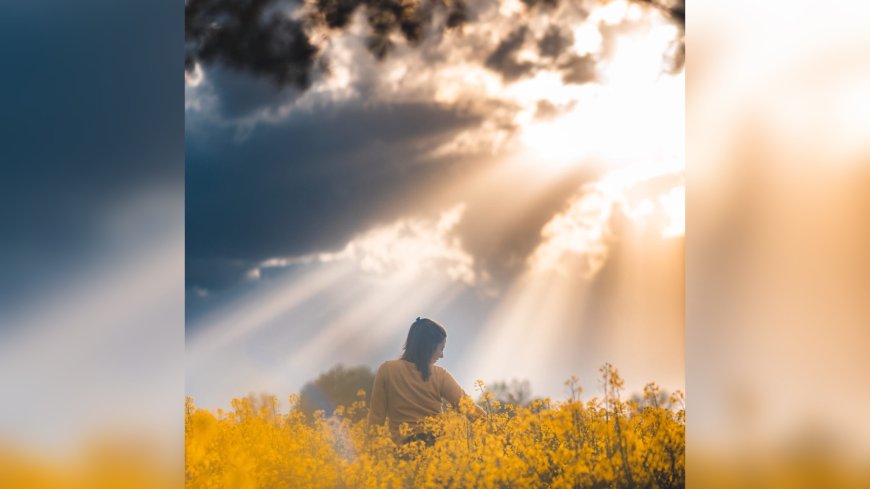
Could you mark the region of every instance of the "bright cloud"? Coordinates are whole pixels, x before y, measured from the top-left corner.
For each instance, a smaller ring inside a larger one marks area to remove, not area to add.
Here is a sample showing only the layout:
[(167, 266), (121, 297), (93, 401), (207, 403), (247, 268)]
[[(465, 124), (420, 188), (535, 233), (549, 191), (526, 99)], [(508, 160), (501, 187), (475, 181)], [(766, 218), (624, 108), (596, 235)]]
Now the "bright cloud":
[(342, 250), (334, 253), (320, 253), (288, 258), (272, 258), (264, 261), (247, 273), (249, 278), (259, 278), (262, 268), (285, 267), (296, 264), (326, 263), (336, 261), (352, 261), (364, 272), (376, 275), (412, 274), (418, 272), (445, 274), (453, 281), (473, 285), (477, 282), (473, 257), (463, 249), (461, 242), (454, 232), (461, 220), (465, 209), (465, 204), (458, 204), (443, 212), (437, 219), (404, 218), (387, 225), (374, 228), (350, 240)]
[(582, 258), (582, 266), (579, 272), (588, 278), (594, 276), (607, 260), (610, 240), (614, 238), (614, 230), (611, 225), (617, 210), (637, 226), (653, 227), (662, 238), (671, 238), (685, 235), (685, 188), (683, 172), (674, 167), (668, 172), (659, 167), (647, 165), (624, 168), (611, 172), (595, 183), (584, 185), (570, 200), (565, 210), (555, 215), (541, 230), (541, 242), (529, 258), (528, 265), (534, 271), (556, 270), (562, 272), (566, 271), (565, 261), (572, 256)]

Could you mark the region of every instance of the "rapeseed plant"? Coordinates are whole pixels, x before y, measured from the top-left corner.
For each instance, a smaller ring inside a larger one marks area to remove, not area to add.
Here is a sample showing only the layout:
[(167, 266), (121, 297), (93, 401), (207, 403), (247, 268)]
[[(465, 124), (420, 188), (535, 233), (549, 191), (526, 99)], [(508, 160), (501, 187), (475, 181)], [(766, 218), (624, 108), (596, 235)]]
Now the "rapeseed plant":
[(480, 381), (475, 384), (487, 415), (471, 422), (463, 415), (464, 405), (423, 421), (423, 429), (436, 435), (434, 445), (428, 446), (421, 441), (396, 446), (385, 426), (369, 427), (365, 420), (365, 392), (360, 391), (353, 405), (338, 407), (329, 418), (321, 410), (310, 421), (298, 409), (298, 396), (290, 396), (290, 410), (279, 412), (277, 398), (233, 399), (231, 412), (215, 414), (195, 406), (190, 398), (186, 404), (186, 486), (192, 488), (246, 487), (379, 488), (539, 488), (676, 488), (685, 486), (685, 410), (682, 393), (675, 393), (663, 404), (658, 386), (647, 384), (642, 403), (621, 401), (623, 382), (615, 368), (608, 364), (600, 369), (605, 395), (582, 403), (576, 377), (567, 381), (572, 395), (565, 401), (537, 400), (526, 406), (501, 406)]

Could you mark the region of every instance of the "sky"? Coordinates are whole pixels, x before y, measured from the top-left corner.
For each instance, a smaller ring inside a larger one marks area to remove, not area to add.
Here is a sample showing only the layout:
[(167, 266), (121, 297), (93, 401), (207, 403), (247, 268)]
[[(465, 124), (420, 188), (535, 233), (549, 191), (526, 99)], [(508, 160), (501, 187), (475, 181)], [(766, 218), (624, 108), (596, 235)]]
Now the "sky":
[(183, 397), (184, 339), (184, 215), (184, 102), (182, 64), (183, 13), (173, 0), (134, 3), (99, 0), (64, 2), (41, 0), (30, 2), (4, 2), (0, 7), (0, 54), (5, 61), (0, 100), (3, 107), (0, 192), (0, 386), (4, 403), (0, 416), (0, 450), (16, 449), (54, 456), (86, 453), (85, 446), (96, 438), (144, 436), (156, 442), (169, 459), (183, 459), (183, 422), (177, 411)]
[(376, 366), (399, 355), (409, 326), (418, 316), (436, 319), (449, 330), (442, 363), (470, 393), (475, 380), (529, 379), (533, 396), (566, 398), (565, 380), (576, 374), (588, 395), (600, 395), (596, 370), (606, 361), (620, 369), (631, 393), (654, 381), (669, 390), (684, 388), (684, 238), (685, 220), (684, 87), (681, 13), (658, 3), (510, 1), (343, 4), (266, 1), (256, 11), (219, 0), (186, 3), (185, 142), (185, 216), (186, 390), (201, 407), (226, 407), (232, 397), (261, 392), (285, 397), (336, 364)]

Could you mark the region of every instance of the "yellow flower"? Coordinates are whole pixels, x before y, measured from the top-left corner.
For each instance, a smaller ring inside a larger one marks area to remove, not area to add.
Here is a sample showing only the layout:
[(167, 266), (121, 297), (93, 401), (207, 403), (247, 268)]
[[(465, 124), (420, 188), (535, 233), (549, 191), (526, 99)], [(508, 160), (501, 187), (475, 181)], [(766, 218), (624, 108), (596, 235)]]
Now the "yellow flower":
[[(214, 414), (196, 407), (192, 399), (185, 400), (185, 460), (186, 488), (250, 487), (358, 487), (362, 488), (511, 487), (682, 487), (685, 483), (685, 410), (682, 392), (674, 393), (666, 406), (648, 402), (640, 409), (634, 404), (621, 401), (618, 394), (624, 382), (609, 363), (600, 370), (606, 387), (604, 399), (579, 400), (575, 377), (569, 380), (573, 395), (563, 403), (539, 399), (526, 407), (512, 406), (503, 412), (482, 381), (475, 383), (492, 414), (471, 422), (462, 414), (475, 407), (469, 398), (460, 404), (460, 412), (448, 411), (423, 421), (420, 427), (437, 435), (433, 447), (415, 444), (396, 447), (386, 426), (368, 427), (365, 418), (364, 391), (360, 390), (354, 403), (336, 408), (332, 417), (320, 410), (310, 421), (298, 410), (298, 395), (289, 396), (290, 410), (280, 413), (276, 399), (267, 395), (258, 399), (233, 398), (231, 412)], [(659, 390), (652, 383), (643, 390), (647, 399), (658, 395)], [(410, 434), (410, 427), (402, 426), (402, 434)]]

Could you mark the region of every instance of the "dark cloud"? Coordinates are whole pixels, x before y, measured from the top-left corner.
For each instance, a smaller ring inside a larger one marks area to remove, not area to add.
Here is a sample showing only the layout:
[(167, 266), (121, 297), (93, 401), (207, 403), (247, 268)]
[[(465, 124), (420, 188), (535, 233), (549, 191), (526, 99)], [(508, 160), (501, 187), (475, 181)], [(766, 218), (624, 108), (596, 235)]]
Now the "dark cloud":
[[(553, 24), (537, 42), (538, 50), (542, 59), (535, 63), (528, 61), (519, 61), (516, 54), (525, 44), (528, 37), (528, 28), (524, 26), (517, 28), (506, 37), (486, 59), (485, 65), (489, 68), (500, 73), (505, 81), (514, 81), (539, 69), (557, 69), (562, 73), (564, 82), (578, 84), (591, 82), (596, 80), (596, 65), (598, 60), (592, 55), (580, 56), (572, 53), (566, 60), (563, 56), (569, 52), (574, 40), (572, 31)], [(605, 35), (612, 34), (605, 31)]]
[(399, 29), (406, 41), (414, 45), (420, 42), (423, 35), (424, 27), (430, 23), (432, 18), (432, 2), (422, 2), (416, 5), (409, 3), (403, 3), (393, 0), (370, 1), (367, 8), (367, 20), (372, 32), (367, 40), (367, 46), (370, 52), (378, 59), (384, 59), (388, 53), (393, 48), (393, 44), (389, 35)]
[(360, 0), (318, 0), (316, 4), (324, 22), (331, 28), (344, 28), (349, 22), (353, 14), (362, 3)]
[(685, 0), (677, 0), (668, 10), (669, 16), (680, 26), (684, 29), (685, 27)]
[(458, 27), (464, 24), (470, 20), (469, 12), (465, 3), (463, 0), (455, 0), (452, 4), (451, 8), (448, 13), (446, 21), (446, 27), (451, 28)]
[(470, 17), (465, 3), (461, 0), (446, 2), (439, 0), (427, 0), (416, 2), (410, 2), (398, 0), (317, 0), (315, 11), (310, 15), (314, 22), (321, 22), (332, 29), (341, 29), (347, 26), (358, 7), (364, 7), (368, 24), (372, 31), (367, 44), (375, 56), (381, 58), (386, 55), (386, 51), (381, 51), (379, 46), (390, 45), (389, 37), (391, 33), (398, 31), (412, 45), (418, 44), (426, 34), (435, 34), (440, 32), (439, 26), (433, 25), (433, 13), (437, 10), (445, 10), (446, 16), (443, 27), (450, 28), (460, 27), (468, 21)]
[[(186, 70), (192, 71), (197, 61), (207, 65), (217, 63), (269, 79), (280, 86), (291, 84), (302, 89), (308, 88), (314, 75), (321, 67), (317, 61), (319, 53), (311, 37), (314, 28), (320, 25), (332, 30), (346, 29), (357, 9), (363, 8), (371, 31), (366, 41), (367, 48), (377, 59), (382, 59), (393, 49), (392, 34), (398, 31), (410, 45), (417, 45), (426, 34), (463, 25), (469, 18), (465, 3), (461, 1), (453, 2), (448, 6), (443, 1), (433, 0), (412, 3), (399, 0), (319, 0), (315, 3), (303, 5), (299, 0), (187, 0), (185, 7)], [(433, 26), (433, 12), (438, 9), (446, 11), (446, 19), (443, 26)]]
[(499, 44), (493, 52), (486, 59), (485, 64), (487, 67), (501, 74), (505, 81), (512, 81), (517, 79), (532, 72), (535, 66), (531, 63), (526, 61), (521, 62), (517, 60), (516, 54), (522, 47), (525, 42), (528, 30), (527, 26), (521, 26), (513, 31), (503, 40)]
[(646, 5), (659, 11), (681, 28), (685, 29), (685, 0), (634, 0), (635, 2)]
[(527, 8), (532, 9), (536, 7), (540, 7), (546, 9), (552, 9), (557, 7), (560, 1), (556, 0), (522, 0), (523, 4), (526, 4)]
[(539, 40), (538, 45), (540, 53), (542, 57), (556, 58), (563, 53), (564, 50), (572, 45), (574, 40), (573, 35), (570, 31), (563, 31), (558, 25), (551, 25), (548, 29), (544, 36)]
[(667, 59), (670, 64), (670, 72), (675, 74), (683, 70), (685, 62), (685, 0), (676, 0), (668, 10), (668, 14), (680, 29), (678, 37), (673, 44), (671, 52), (667, 54)]
[(679, 73), (684, 68), (685, 62), (685, 43), (684, 36), (682, 35), (671, 45), (670, 50), (666, 55), (666, 61), (669, 66), (669, 73), (674, 74)]
[[(365, 7), (368, 22), (374, 32), (380, 35), (399, 30), (409, 42), (415, 43), (421, 40), (425, 28), (431, 23), (433, 11), (438, 8), (445, 9), (446, 3), (439, 1), (405, 2), (398, 0), (318, 0), (315, 4), (314, 19), (321, 21), (331, 29), (341, 29), (347, 26), (356, 10), (360, 7)], [(447, 18), (446, 23), (448, 27), (456, 27), (467, 21), (466, 6), (461, 0), (452, 3), (447, 11)]]
[(274, 0), (187, 0), (185, 7), (185, 29), (186, 51), (185, 65), (188, 70), (192, 70), (196, 61), (208, 64), (219, 62), (231, 68), (247, 71), (259, 76), (267, 77), (279, 85), (293, 84), (301, 88), (307, 88), (311, 82), (311, 74), (317, 50), (310, 41), (302, 22), (291, 18), (286, 12), (277, 7), (289, 2)]
[[(486, 271), (496, 285), (510, 283), (525, 267), (527, 258), (541, 241), (540, 232), (544, 225), (558, 213), (582, 184), (592, 181), (601, 176), (601, 169), (589, 166), (577, 168), (562, 175), (558, 181), (545, 183), (537, 180), (537, 175), (527, 174), (522, 176), (494, 179), (488, 182), (487, 189), (474, 196), (469, 196), (468, 208), (457, 229), (464, 247), (475, 259), (475, 265), (480, 270)], [(525, 202), (521, 208), (516, 207), (517, 196), (513, 190), (520, 186), (529, 186), (532, 182), (546, 186), (546, 191), (540, 192), (535, 198)], [(493, 226), (494, 216), (502, 216), (509, 208), (516, 212), (507, 226)]]
[(562, 78), (565, 83), (581, 84), (590, 82), (596, 80), (596, 67), (597, 61), (593, 56), (589, 55), (580, 56), (573, 53), (568, 59), (559, 65), (562, 74)]
[[(252, 264), (270, 257), (296, 255), (342, 247), (351, 236), (383, 221), (400, 217), (407, 210), (395, 202), (418, 199), (429, 188), (455, 177), (451, 170), (467, 161), (458, 158), (428, 161), (424, 155), (437, 145), (446, 142), (459, 131), (480, 125), (479, 118), (434, 105), (412, 104), (393, 104), (371, 107), (361, 104), (352, 106), (321, 108), (318, 112), (260, 128), (241, 144), (234, 142), (231, 128), (216, 127), (190, 134), (187, 141), (186, 205), (187, 225), (188, 285), (211, 288), (233, 280), (245, 267), (226, 267), (231, 260)], [(207, 275), (208, 261), (226, 271)]]

